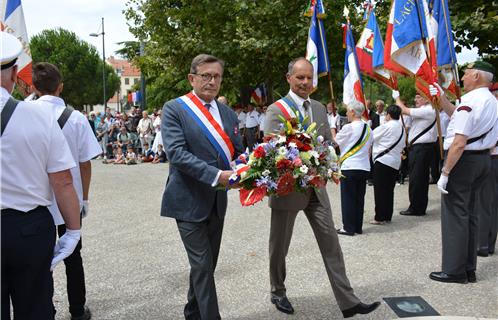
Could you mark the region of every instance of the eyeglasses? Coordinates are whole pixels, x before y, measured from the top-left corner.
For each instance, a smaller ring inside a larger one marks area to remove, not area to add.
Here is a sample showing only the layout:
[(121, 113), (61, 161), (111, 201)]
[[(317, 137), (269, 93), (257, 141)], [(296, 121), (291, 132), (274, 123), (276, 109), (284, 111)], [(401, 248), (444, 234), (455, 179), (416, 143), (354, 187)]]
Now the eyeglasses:
[(216, 75), (212, 75), (208, 73), (201, 74), (193, 73), (192, 73), (193, 75), (200, 76), (203, 82), (209, 82), (214, 78), (216, 82), (220, 81), (222, 78), (222, 76), (217, 74)]

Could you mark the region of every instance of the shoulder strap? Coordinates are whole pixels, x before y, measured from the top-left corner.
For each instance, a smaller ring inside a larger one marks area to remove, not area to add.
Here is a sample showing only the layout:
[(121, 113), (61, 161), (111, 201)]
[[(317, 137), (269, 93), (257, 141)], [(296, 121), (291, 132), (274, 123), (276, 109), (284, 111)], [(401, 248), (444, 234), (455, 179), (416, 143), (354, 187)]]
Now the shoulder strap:
[(352, 155), (351, 152), (357, 148), (362, 142), (368, 126), (369, 125), (365, 123), (363, 127), (362, 132), (355, 144), (345, 153), (344, 154), (343, 158), (339, 159), (341, 163)]
[(401, 140), (403, 136), (404, 132), (404, 128), (402, 126), (401, 134), (397, 141), (392, 145), (391, 146), (380, 153), (373, 159), (374, 162), (379, 158), (385, 155), (395, 148)]
[(416, 141), (422, 136), (426, 133), (433, 128), (436, 123), (436, 118), (432, 124), (423, 130), (415, 137), (410, 141), (408, 146), (406, 147), (411, 147), (415, 142)]
[(490, 129), (486, 132), (477, 137), (472, 138), (467, 140), (467, 145), (471, 144), (484, 138), (488, 133), (492, 131), (493, 127), (490, 128), (492, 129)]
[(11, 97), (10, 97), (2, 110), (1, 115), (1, 123), (0, 136), (4, 134), (3, 133), (15, 109), (19, 102), (19, 101)]
[(66, 107), (61, 115), (58, 119), (58, 123), (61, 129), (63, 129), (64, 126), (74, 110), (68, 107)]

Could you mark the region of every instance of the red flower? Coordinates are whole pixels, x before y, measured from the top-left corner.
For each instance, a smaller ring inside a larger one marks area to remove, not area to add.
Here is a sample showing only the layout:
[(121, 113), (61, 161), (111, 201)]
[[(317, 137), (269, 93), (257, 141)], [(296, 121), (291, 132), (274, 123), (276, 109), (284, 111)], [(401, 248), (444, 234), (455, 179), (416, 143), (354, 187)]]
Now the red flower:
[(248, 206), (253, 205), (258, 202), (262, 200), (266, 195), (267, 191), (266, 187), (262, 186), (251, 190), (241, 189), (239, 190), (240, 200), (241, 204), (244, 206)]
[(287, 172), (279, 178), (277, 185), (277, 194), (280, 196), (284, 196), (294, 191), (295, 180), (291, 173)]
[(254, 151), (254, 153), (253, 153), (256, 158), (263, 158), (266, 154), (265, 150), (264, 150), (263, 146), (258, 146)]
[(301, 158), (295, 158), (292, 163), (295, 167), (300, 167), (302, 166), (302, 162)]
[(292, 163), (290, 160), (286, 159), (282, 159), (278, 161), (276, 165), (278, 170), (282, 171), (291, 167)]
[(301, 150), (299, 151), (306, 152), (312, 150), (312, 146), (308, 144), (302, 144), (302, 147), (298, 149)]
[(326, 185), (326, 181), (319, 176), (315, 176), (312, 180), (309, 181), (310, 185), (312, 185), (318, 188), (323, 187)]

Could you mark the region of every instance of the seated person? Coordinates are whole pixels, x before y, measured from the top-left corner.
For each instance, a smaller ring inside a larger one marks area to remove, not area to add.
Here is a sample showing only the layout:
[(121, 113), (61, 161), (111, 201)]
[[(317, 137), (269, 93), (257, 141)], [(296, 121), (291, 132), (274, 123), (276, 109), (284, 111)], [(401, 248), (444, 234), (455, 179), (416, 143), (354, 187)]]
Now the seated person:
[(154, 161), (153, 159), (152, 163), (165, 163), (167, 160), (166, 154), (164, 150), (163, 151), (163, 146), (162, 144), (158, 144), (157, 148), (157, 152), (154, 157)]
[(128, 146), (128, 151), (126, 155), (125, 163), (128, 165), (137, 164), (137, 157), (132, 146)]
[(149, 146), (149, 143), (145, 142), (144, 145), (144, 147), (142, 151), (141, 158), (142, 162), (152, 162), (154, 159), (155, 154)]
[(118, 147), (122, 149), (123, 153), (125, 153), (127, 149), (128, 146), (133, 144), (132, 137), (130, 133), (128, 132), (126, 127), (121, 125), (120, 132), (117, 136), (117, 140), (116, 142)]
[(108, 152), (109, 156), (104, 159), (101, 163), (108, 164), (114, 163), (117, 157), (118, 149), (120, 149), (116, 146), (114, 146), (112, 150), (112, 153)]
[(117, 150), (116, 155), (114, 160), (114, 164), (125, 164), (125, 156), (123, 152), (122, 148), (118, 147), (115, 149)]
[(114, 147), (117, 146), (117, 138), (119, 130), (117, 124), (112, 124), (108, 132), (107, 151), (108, 158), (111, 158), (113, 155), (112, 150), (113, 152)]

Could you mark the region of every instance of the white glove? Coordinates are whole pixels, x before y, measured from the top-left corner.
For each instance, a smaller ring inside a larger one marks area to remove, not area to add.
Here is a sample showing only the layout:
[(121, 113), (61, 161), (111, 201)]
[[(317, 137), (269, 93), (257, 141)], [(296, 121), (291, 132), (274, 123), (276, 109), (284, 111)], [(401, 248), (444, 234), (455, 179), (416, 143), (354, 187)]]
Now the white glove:
[(448, 192), (446, 189), (446, 188), (448, 181), (448, 176), (441, 174), (439, 179), (437, 183), (437, 186), (439, 190), (442, 194), (448, 194)]
[(61, 237), (59, 239), (54, 248), (54, 256), (51, 263), (51, 271), (53, 271), (57, 264), (73, 253), (73, 252), (77, 245), (80, 239), (81, 235), (81, 230), (76, 230), (66, 229), (65, 234)]
[(441, 87), (437, 82), (435, 82), (431, 85), (429, 85), (429, 87), (430, 95), (433, 96), (444, 95), (444, 91)]
[(89, 212), (89, 201), (87, 200), (83, 200), (83, 208), (81, 214), (82, 218), (86, 218), (84, 217), (88, 216)]
[(395, 100), (400, 97), (400, 95), (399, 91), (395, 90), (393, 90), (392, 93), (392, 98)]

